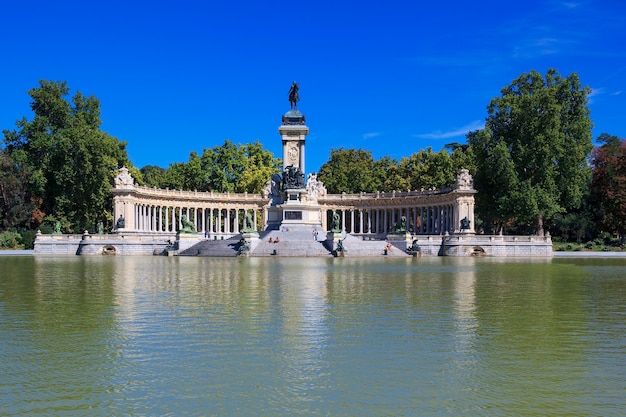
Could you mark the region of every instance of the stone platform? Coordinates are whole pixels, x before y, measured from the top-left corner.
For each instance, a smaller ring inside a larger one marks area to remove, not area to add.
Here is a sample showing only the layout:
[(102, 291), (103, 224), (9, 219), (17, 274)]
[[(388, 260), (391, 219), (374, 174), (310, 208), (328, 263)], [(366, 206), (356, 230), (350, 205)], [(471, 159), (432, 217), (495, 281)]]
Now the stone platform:
[[(367, 257), (452, 256), (527, 257), (553, 257), (551, 237), (460, 234), (446, 235), (422, 235), (402, 236), (401, 238), (384, 240), (369, 236), (350, 235), (345, 233), (332, 234), (330, 239), (327, 232), (305, 225), (282, 226), (279, 230), (267, 230), (259, 234), (246, 256), (255, 257), (277, 256), (282, 257)], [(37, 255), (160, 255), (171, 254), (185, 256), (240, 256), (239, 248), (242, 235), (236, 235), (229, 239), (211, 240), (203, 239), (197, 235), (187, 238), (182, 246), (177, 247), (180, 243), (175, 234), (91, 234), (86, 233), (82, 235), (38, 235), (33, 253)], [(420, 251), (411, 252), (410, 247), (414, 240)], [(337, 252), (339, 239), (343, 248), (343, 252)], [(317, 230), (317, 241), (313, 230)]]

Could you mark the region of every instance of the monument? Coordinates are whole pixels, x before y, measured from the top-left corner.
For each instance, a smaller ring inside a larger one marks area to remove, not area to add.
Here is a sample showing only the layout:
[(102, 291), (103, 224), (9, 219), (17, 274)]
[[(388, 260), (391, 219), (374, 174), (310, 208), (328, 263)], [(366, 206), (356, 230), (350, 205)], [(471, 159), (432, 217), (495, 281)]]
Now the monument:
[(322, 183), (318, 181), (315, 174), (310, 174), (305, 182), (305, 157), (306, 137), (310, 130), (305, 123), (305, 116), (296, 108), (299, 100), (299, 84), (294, 80), (288, 94), (290, 109), (282, 117), (282, 123), (278, 130), (282, 138), (282, 175), (274, 175), (265, 187), (265, 193), (271, 200), (268, 210), (268, 229), (279, 230), (282, 226), (289, 227), (298, 225), (322, 229), (322, 215), (316, 199), (321, 195), (325, 195), (326, 191)]
[[(305, 163), (306, 138), (309, 132), (304, 115), (298, 107), (300, 99), (298, 82), (293, 81), (288, 93), (289, 110), (282, 115), (282, 122), (278, 129), (282, 142), (282, 170), (270, 177), (261, 193), (226, 193), (161, 189), (137, 185), (126, 167), (120, 168), (112, 190), (114, 202), (113, 219), (117, 219), (113, 234), (67, 236), (37, 234), (35, 253), (64, 253), (93, 254), (108, 253), (112, 247), (117, 254), (179, 254), (183, 252), (200, 256), (272, 256), (396, 256), (437, 255), (462, 256), (552, 256), (550, 237), (522, 236), (490, 236), (477, 234), (474, 212), (475, 194), (472, 177), (467, 169), (462, 169), (451, 186), (439, 189), (329, 194), (315, 173), (307, 173)], [(54, 230), (61, 233), (60, 223)], [(177, 250), (172, 250), (174, 238)]]

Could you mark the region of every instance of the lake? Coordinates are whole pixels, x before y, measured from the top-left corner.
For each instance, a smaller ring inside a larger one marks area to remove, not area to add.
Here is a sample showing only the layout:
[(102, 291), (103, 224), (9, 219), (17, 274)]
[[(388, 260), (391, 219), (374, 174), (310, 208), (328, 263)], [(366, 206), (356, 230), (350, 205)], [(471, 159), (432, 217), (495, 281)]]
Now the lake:
[(507, 260), (496, 258), (233, 258), (161, 257), (60, 257), (0, 256), (0, 416), (25, 416), (445, 416), (619, 416), (626, 410), (626, 259), (529, 259)]

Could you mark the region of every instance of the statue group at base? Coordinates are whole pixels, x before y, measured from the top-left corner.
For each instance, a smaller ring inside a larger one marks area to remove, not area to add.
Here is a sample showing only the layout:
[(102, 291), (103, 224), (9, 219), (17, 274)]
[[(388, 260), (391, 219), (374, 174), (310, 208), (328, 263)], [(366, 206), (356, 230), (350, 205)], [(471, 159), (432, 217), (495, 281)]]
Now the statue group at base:
[(182, 229), (178, 232), (185, 234), (197, 234), (197, 232), (194, 224), (190, 221), (188, 219), (186, 215), (181, 216), (181, 223)]

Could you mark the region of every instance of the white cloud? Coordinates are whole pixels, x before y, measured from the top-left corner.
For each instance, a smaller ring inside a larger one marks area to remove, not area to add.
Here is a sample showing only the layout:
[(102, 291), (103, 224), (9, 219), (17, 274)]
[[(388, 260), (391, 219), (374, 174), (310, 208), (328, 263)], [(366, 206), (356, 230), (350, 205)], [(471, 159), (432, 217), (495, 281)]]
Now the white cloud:
[(363, 134), (363, 139), (369, 139), (377, 137), (381, 135), (381, 133), (379, 132), (371, 132)]
[(430, 133), (418, 134), (414, 135), (415, 137), (425, 139), (446, 139), (456, 137), (465, 136), (468, 132), (484, 128), (484, 121), (476, 120), (467, 125), (453, 130), (445, 131), (435, 131)]
[(587, 97), (590, 99), (593, 97), (604, 94), (605, 93), (605, 89), (603, 88), (593, 88), (591, 89), (591, 93), (589, 93)]
[(580, 6), (582, 4), (578, 2), (573, 2), (569, 1), (571, 2), (562, 2), (562, 4), (565, 8), (570, 9), (574, 9)]

